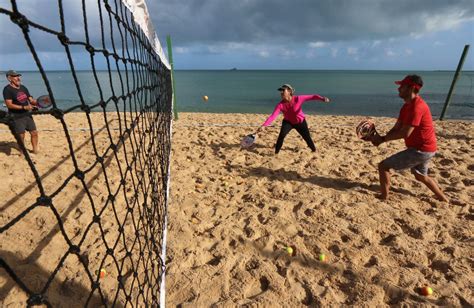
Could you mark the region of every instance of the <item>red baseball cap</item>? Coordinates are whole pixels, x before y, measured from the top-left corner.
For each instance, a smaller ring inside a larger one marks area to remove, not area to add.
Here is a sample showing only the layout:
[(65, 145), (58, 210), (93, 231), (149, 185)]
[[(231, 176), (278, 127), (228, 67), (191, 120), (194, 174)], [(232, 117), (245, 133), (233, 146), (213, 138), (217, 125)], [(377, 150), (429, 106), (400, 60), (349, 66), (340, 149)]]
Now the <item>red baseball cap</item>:
[[(395, 81), (395, 84), (399, 85), (403, 85), (412, 86), (418, 89), (418, 90), (422, 88), (423, 86), (423, 82), (419, 76), (413, 75), (407, 75), (403, 80), (399, 81)], [(416, 76), (418, 78), (412, 78)], [(415, 79), (419, 79), (420, 80), (415, 80)]]

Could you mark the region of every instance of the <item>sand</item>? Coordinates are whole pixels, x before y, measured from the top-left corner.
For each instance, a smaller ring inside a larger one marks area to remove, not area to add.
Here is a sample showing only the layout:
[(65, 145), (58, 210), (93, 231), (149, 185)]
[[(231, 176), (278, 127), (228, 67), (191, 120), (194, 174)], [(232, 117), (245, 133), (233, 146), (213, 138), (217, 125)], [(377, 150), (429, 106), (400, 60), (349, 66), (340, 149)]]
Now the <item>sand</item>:
[[(36, 184), (35, 177), (23, 155), (15, 147), (15, 140), (3, 124), (0, 128), (0, 176), (4, 183), (0, 189), (1, 200), (0, 227), (6, 227), (6, 231), (1, 233), (0, 255), (19, 279), (15, 281), (4, 269), (0, 269), (0, 307), (25, 307), (28, 296), (18, 285), (22, 282), (33, 294), (44, 294), (37, 302), (49, 303), (52, 307), (100, 307), (103, 302), (108, 306), (123, 307), (127, 305), (144, 306), (144, 302), (152, 302), (152, 293), (157, 294), (160, 279), (157, 269), (152, 267), (151, 254), (152, 241), (146, 239), (156, 235), (158, 220), (151, 224), (146, 224), (147, 220), (156, 215), (156, 211), (145, 207), (143, 193), (146, 189), (148, 196), (148, 206), (152, 195), (147, 177), (138, 175), (135, 171), (140, 165), (145, 168), (154, 162), (144, 155), (144, 149), (150, 145), (151, 138), (142, 138), (143, 126), (137, 125), (130, 135), (124, 134), (123, 143), (119, 138), (120, 131), (124, 131), (126, 122), (130, 128), (130, 116), (119, 119), (114, 113), (108, 113), (106, 121), (101, 113), (92, 113), (91, 120), (93, 128), (91, 132), (85, 113), (75, 113), (64, 116), (70, 142), (66, 137), (62, 123), (51, 116), (44, 115), (34, 116), (39, 132), (39, 154), (28, 153), (47, 196), (51, 196), (53, 206), (39, 206), (33, 207), (40, 193), (40, 187)], [(103, 268), (107, 274), (98, 280), (98, 272)], [(83, 176), (76, 176), (75, 165), (83, 172)], [(111, 141), (118, 146), (116, 155), (111, 148)], [(119, 288), (119, 275), (126, 291)], [(153, 282), (141, 289), (146, 279)], [(32, 150), (27, 133), (27, 149)], [(102, 163), (98, 161), (95, 152), (103, 158)], [(154, 183), (164, 185), (158, 177)], [(95, 289), (91, 295), (91, 288), (95, 283)]]
[[(265, 120), (265, 115), (211, 114), (181, 114), (174, 126), (172, 160), (171, 205), (169, 210), (167, 304), (171, 307), (229, 307), (245, 305), (256, 307), (352, 306), (427, 305), (462, 306), (473, 304), (473, 277), (474, 160), (472, 155), (474, 126), (472, 122), (446, 121), (436, 123), (440, 151), (432, 163), (430, 173), (438, 182), (450, 200), (449, 204), (436, 201), (429, 190), (416, 181), (409, 171), (393, 174), (393, 192), (386, 202), (374, 198), (379, 189), (377, 165), (383, 158), (404, 148), (403, 140), (391, 142), (377, 148), (357, 139), (354, 128), (362, 117), (330, 116), (308, 116), (307, 121), (318, 151), (313, 154), (295, 131), (290, 132), (279, 155), (274, 154), (273, 146), (278, 134), (281, 118), (258, 138), (254, 149), (241, 150), (239, 140)], [(386, 132), (394, 125), (395, 118), (375, 118), (379, 131)], [(435, 292), (429, 297), (420, 296), (418, 289), (429, 285)], [(292, 257), (283, 249), (294, 245), (296, 254)], [(318, 261), (321, 254), (326, 256), (325, 262)]]
[[(318, 151), (313, 154), (294, 130), (289, 134), (280, 153), (275, 156), (273, 146), (279, 131), (280, 118), (258, 138), (255, 148), (242, 150), (239, 144), (242, 137), (254, 131), (265, 119), (265, 115), (215, 114), (181, 113), (173, 128), (167, 259), (166, 302), (169, 307), (231, 307), (244, 305), (262, 307), (430, 305), (467, 306), (474, 303), (473, 288), (473, 241), (474, 195), (473, 122), (450, 121), (436, 122), (439, 152), (432, 162), (430, 172), (450, 199), (450, 203), (440, 202), (407, 171), (393, 174), (393, 189), (388, 201), (375, 199), (378, 189), (377, 164), (384, 158), (404, 148), (403, 141), (394, 141), (377, 148), (357, 139), (353, 130), (362, 117), (308, 115), (307, 120)], [(100, 170), (92, 170), (85, 179), (91, 194), (86, 195), (80, 181), (73, 178), (55, 198), (58, 214), (64, 221), (64, 231), (76, 245), (81, 240), (86, 255), (90, 269), (107, 268), (108, 275), (101, 282), (102, 296), (96, 292), (90, 301), (91, 305), (113, 297), (117, 289), (117, 273), (128, 274), (124, 282), (131, 295), (136, 297), (138, 280), (147, 275), (147, 267), (139, 267), (137, 277), (129, 276), (136, 259), (124, 257), (125, 244), (116, 246), (117, 260), (124, 268), (117, 267), (115, 260), (107, 256), (100, 228), (94, 223), (86, 238), (82, 237), (93, 216), (90, 203), (103, 204), (107, 198), (106, 181), (115, 189), (120, 181), (119, 167), (125, 158), (107, 160), (108, 180)], [(29, 287), (39, 293), (68, 247), (51, 209), (35, 208), (0, 237), (1, 255)], [(33, 203), (38, 194), (33, 175), (23, 156), (14, 147), (14, 140), (3, 124), (0, 133), (0, 178), (4, 179), (0, 191), (0, 225), (3, 226)], [(38, 115), (35, 120), (39, 128), (41, 153), (31, 156), (47, 191), (54, 191), (75, 170), (60, 122)], [(90, 291), (90, 282), (76, 255), (69, 255), (48, 288), (48, 300), (58, 306), (75, 306), (83, 304)], [(69, 114), (66, 119), (79, 166), (90, 166), (95, 158), (86, 120), (82, 114)], [(5, 271), (0, 269), (0, 305), (8, 307), (23, 306), (27, 297)], [(103, 118), (98, 113), (93, 117), (95, 142), (99, 152), (104, 152), (110, 143)], [(117, 235), (115, 214), (109, 206), (101, 218), (106, 242), (113, 242)], [(380, 132), (391, 129), (395, 118), (374, 118)], [(118, 131), (118, 120), (110, 115), (109, 119), (114, 139)], [(420, 295), (418, 289), (429, 285), (435, 293), (427, 297)], [(128, 208), (118, 206), (117, 214), (122, 220)], [(125, 306), (125, 295), (119, 294), (116, 306)], [(295, 247), (293, 256), (284, 249), (289, 246)], [(127, 231), (134, 231), (132, 222), (125, 224)], [(322, 253), (327, 258), (320, 262)]]

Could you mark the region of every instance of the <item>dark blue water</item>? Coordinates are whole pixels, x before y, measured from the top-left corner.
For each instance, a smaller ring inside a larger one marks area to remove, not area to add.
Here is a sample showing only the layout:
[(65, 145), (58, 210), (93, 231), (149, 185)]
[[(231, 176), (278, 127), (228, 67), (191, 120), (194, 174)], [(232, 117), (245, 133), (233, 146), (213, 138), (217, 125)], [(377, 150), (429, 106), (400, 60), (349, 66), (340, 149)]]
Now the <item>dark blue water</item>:
[[(436, 71), (409, 72), (405, 71), (338, 71), (280, 70), (240, 70), (186, 71), (175, 71), (176, 99), (178, 112), (245, 113), (259, 113), (270, 114), (280, 98), (277, 88), (284, 83), (289, 83), (295, 87), (297, 94), (320, 94), (331, 98), (332, 103), (307, 102), (302, 109), (308, 114), (386, 116), (396, 117), (403, 101), (397, 95), (397, 87), (393, 82), (403, 78), (406, 74), (415, 73), (423, 77), (425, 85), (420, 93), (430, 106), (434, 117), (439, 117), (446, 99), (453, 78), (454, 72)], [(446, 118), (457, 119), (474, 119), (474, 72), (463, 72), (457, 83)], [(49, 71), (47, 77), (60, 107), (65, 110), (80, 103), (79, 96), (70, 71)], [(80, 71), (78, 75), (80, 90), (86, 103), (94, 106), (100, 99), (99, 91), (91, 71)], [(104, 97), (109, 97), (113, 90), (117, 95), (121, 95), (121, 88), (117, 72), (112, 74), (110, 84), (108, 71), (97, 72)], [(39, 72), (23, 72), (22, 80), (34, 97), (47, 93)], [(203, 94), (210, 98), (206, 103), (202, 98)], [(110, 106), (109, 110), (114, 110), (115, 106)]]

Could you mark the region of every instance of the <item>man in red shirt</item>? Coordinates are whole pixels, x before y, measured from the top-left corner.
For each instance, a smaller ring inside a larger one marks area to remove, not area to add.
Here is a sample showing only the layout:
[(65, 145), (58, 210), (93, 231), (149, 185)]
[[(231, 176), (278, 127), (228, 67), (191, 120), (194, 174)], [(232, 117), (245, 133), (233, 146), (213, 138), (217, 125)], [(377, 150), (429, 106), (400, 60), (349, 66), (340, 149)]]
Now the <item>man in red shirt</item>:
[(426, 185), (435, 195), (438, 200), (444, 201), (448, 200), (435, 181), (428, 176), (428, 163), (435, 154), (437, 149), (436, 136), (431, 113), (429, 107), (423, 99), (419, 96), (419, 92), (423, 85), (421, 77), (417, 75), (408, 75), (403, 80), (394, 82), (399, 85), (398, 91), (400, 98), (404, 99), (404, 104), (401, 109), (398, 119), (395, 125), (384, 137), (377, 134), (372, 138), (372, 143), (376, 146), (391, 140), (404, 139), (407, 149), (391, 156), (381, 162), (378, 166), (381, 192), (380, 199), (387, 199), (390, 186), (390, 169), (400, 170), (410, 168), (416, 179)]

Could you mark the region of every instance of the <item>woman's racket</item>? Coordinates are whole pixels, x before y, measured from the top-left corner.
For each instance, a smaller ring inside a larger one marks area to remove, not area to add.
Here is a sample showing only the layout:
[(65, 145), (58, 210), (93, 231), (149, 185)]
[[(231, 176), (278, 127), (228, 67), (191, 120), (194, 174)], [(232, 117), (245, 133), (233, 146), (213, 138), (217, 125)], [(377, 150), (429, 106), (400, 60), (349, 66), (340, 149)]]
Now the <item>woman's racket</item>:
[(37, 103), (37, 107), (41, 109), (45, 109), (50, 107), (52, 106), (52, 102), (49, 96), (50, 95), (41, 95), (43, 96), (39, 96), (36, 101)]
[(358, 137), (359, 138), (365, 141), (370, 141), (372, 137), (376, 134), (378, 134), (376, 130), (375, 125), (372, 121), (368, 120), (364, 120), (360, 122), (356, 128), (356, 133)]
[(244, 148), (248, 148), (252, 147), (255, 143), (256, 139), (256, 134), (249, 134), (242, 139), (241, 143), (241, 147)]

